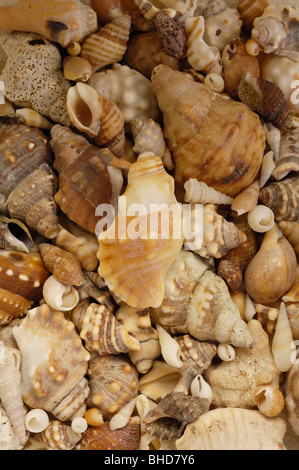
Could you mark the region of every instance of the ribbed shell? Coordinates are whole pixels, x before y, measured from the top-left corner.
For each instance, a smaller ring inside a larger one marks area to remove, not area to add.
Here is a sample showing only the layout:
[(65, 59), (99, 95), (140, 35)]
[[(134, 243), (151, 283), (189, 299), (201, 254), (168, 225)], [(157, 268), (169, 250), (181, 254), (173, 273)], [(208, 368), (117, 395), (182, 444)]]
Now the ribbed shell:
[(281, 180), (287, 176), (293, 171), (295, 172), (299, 172), (299, 129), (294, 129), (281, 137), (279, 154), (279, 158), (276, 162), (276, 167), (273, 174), (276, 180)]
[(252, 32), (251, 31), (255, 18), (259, 17), (263, 14), (264, 10), (269, 4), (267, 0), (240, 0), (237, 7), (241, 18), (243, 22), (243, 26), (248, 32)]
[(298, 221), (299, 215), (299, 178), (295, 176), (283, 180), (279, 182), (275, 182), (262, 189), (259, 196), (260, 200), (267, 206), (271, 208), (274, 213), (276, 222), (287, 221), (294, 222)]
[(46, 267), (54, 276), (58, 281), (70, 285), (79, 286), (83, 284), (85, 280), (80, 264), (75, 255), (56, 246), (47, 243), (43, 243), (38, 246), (44, 263)]
[(46, 429), (39, 434), (41, 440), (46, 445), (48, 449), (58, 450), (62, 450), (64, 451), (73, 449), (80, 440), (82, 435), (74, 432), (70, 426), (58, 420), (51, 420), (48, 425)]
[(91, 65), (94, 72), (108, 65), (110, 65), (120, 61), (125, 53), (127, 46), (127, 42), (129, 38), (131, 25), (131, 17), (128, 15), (124, 15), (111, 21), (94, 34), (87, 37), (83, 42), (81, 48), (81, 57), (87, 59)]

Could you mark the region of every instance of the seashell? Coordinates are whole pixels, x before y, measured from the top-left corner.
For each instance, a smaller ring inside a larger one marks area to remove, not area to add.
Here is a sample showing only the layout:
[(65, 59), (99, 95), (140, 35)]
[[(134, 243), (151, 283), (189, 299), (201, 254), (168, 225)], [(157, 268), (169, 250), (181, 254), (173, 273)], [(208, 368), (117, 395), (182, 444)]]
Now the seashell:
[(248, 216), (248, 223), (251, 228), (255, 231), (259, 233), (263, 233), (268, 231), (272, 229), (275, 223), (274, 214), (272, 210), (266, 206), (262, 205), (257, 205), (253, 210), (249, 211)]
[(277, 161), (279, 157), (280, 150), (281, 132), (278, 128), (273, 125), (273, 124), (269, 122), (264, 124), (264, 128), (267, 141), (267, 143), (273, 153), (274, 160)]
[(81, 46), (81, 51), (80, 56), (88, 61), (92, 67), (92, 71), (94, 72), (106, 66), (114, 64), (120, 61), (125, 54), (130, 33), (131, 27), (131, 17), (128, 15), (124, 15), (114, 19), (109, 23), (102, 27), (96, 32), (85, 38)]
[(116, 104), (99, 93), (89, 85), (78, 82), (76, 86), (70, 88), (67, 94), (67, 107), (68, 113), (73, 124), (79, 131), (86, 133), (89, 137), (93, 138), (94, 142), (99, 146), (105, 146), (111, 150), (116, 156), (121, 157), (124, 155), (125, 142), (124, 123), (123, 114)]
[(231, 261), (227, 260), (221, 260), (218, 266), (217, 272), (218, 276), (219, 276), (225, 280), (230, 290), (234, 293), (238, 292), (241, 290), (243, 279), (243, 274), (240, 268)]
[(67, 53), (71, 56), (78, 56), (80, 54), (81, 50), (81, 45), (77, 41), (73, 41), (71, 42), (70, 42), (66, 49), (67, 49)]
[(156, 360), (153, 364), (152, 368), (144, 375), (139, 379), (139, 385), (138, 383), (139, 392), (144, 395), (151, 400), (155, 402), (159, 402), (162, 398), (166, 396), (170, 393), (175, 389), (179, 382), (181, 377), (181, 373), (180, 369), (175, 368), (171, 366), (164, 361)]
[(0, 117), (14, 118), (16, 113), (15, 112), (15, 108), (14, 108), (12, 103), (4, 97), (4, 104), (1, 99), (0, 108)]
[[(156, 67), (152, 77), (153, 87), (158, 99), (158, 103), (164, 117), (164, 131), (169, 149), (173, 156), (175, 167), (175, 179), (178, 187), (182, 187), (188, 179), (194, 178), (233, 198), (250, 184), (255, 181), (263, 156), (265, 141), (265, 135), (258, 116), (242, 104), (225, 98), (219, 94), (215, 96), (205, 85), (191, 81), (181, 72), (175, 71), (164, 65)], [(231, 160), (236, 151), (239, 155), (238, 162)], [(217, 163), (218, 159), (226, 162), (225, 169)], [(217, 173), (217, 166), (221, 167), (221, 175)], [(248, 148), (248, 137), (250, 136), (250, 152)], [(232, 137), (238, 133), (238, 138)], [(233, 149), (238, 145), (238, 151)], [(225, 138), (230, 134), (232, 138)], [(231, 116), (229, 122), (227, 116)]]
[(68, 80), (78, 82), (87, 82), (92, 74), (92, 67), (90, 63), (85, 58), (77, 56), (69, 56), (64, 59), (63, 66), (64, 77)]
[(115, 18), (120, 17), (127, 14), (131, 16), (132, 26), (133, 30), (148, 30), (150, 26), (149, 26), (148, 22), (144, 19), (139, 9), (135, 4), (133, 0), (91, 0), (90, 5), (97, 14), (100, 23), (104, 25), (110, 22)]
[(165, 329), (158, 324), (157, 323), (156, 327), (159, 338), (161, 348), (161, 352), (162, 356), (166, 363), (173, 367), (179, 368), (182, 367), (182, 362), (180, 356), (181, 352), (179, 344), (164, 330)]
[[(291, 110), (297, 115), (299, 111), (298, 100), (298, 82), (297, 84), (299, 69), (299, 62), (292, 60), (287, 57), (278, 56), (274, 54), (266, 54), (261, 66), (261, 77), (265, 80), (272, 82), (282, 90), (285, 98)], [(282, 75), (281, 70), (285, 70)]]
[(93, 73), (87, 84), (93, 87), (96, 91), (112, 101), (119, 107), (123, 114), (126, 130), (131, 132), (131, 123), (134, 119), (145, 120), (152, 119), (158, 123), (161, 121), (160, 110), (159, 110), (156, 97), (153, 91), (151, 81), (141, 73), (128, 66), (117, 63), (110, 68), (101, 72)]
[(264, 415), (271, 418), (279, 415), (283, 411), (285, 404), (284, 396), (280, 390), (270, 385), (262, 385), (256, 389), (254, 393), (253, 398), (254, 403), (258, 406), (259, 411)]
[(266, 306), (261, 304), (255, 304), (255, 307), (257, 315), (257, 320), (261, 323), (263, 327), (267, 332), (268, 334), (273, 335), (274, 333), (279, 310), (277, 308), (273, 307)]
[(258, 250), (257, 233), (252, 230), (248, 223), (247, 216), (247, 212), (243, 215), (239, 216), (230, 216), (229, 220), (233, 222), (236, 227), (241, 231), (245, 233), (246, 239), (244, 242), (228, 251), (227, 254), (222, 257), (221, 260), (228, 260), (230, 261), (240, 268), (243, 273), (245, 269)]
[(25, 446), (20, 444), (18, 439), (12, 427), (9, 419), (2, 405), (0, 403), (0, 450), (20, 450)]
[(81, 267), (79, 262), (74, 254), (62, 249), (57, 246), (54, 246), (48, 243), (43, 243), (39, 245), (39, 249), (45, 266), (54, 276), (59, 282), (75, 286), (81, 286), (85, 281)]
[(253, 28), (250, 35), (259, 43), (263, 51), (268, 54), (272, 53), (290, 58), (292, 60), (298, 60), (298, 46), (297, 29), (298, 7), (287, 6), (276, 6), (272, 5), (265, 8), (262, 15), (255, 19), (253, 23)]
[(204, 40), (205, 28), (205, 18), (201, 16), (186, 19), (185, 26), (185, 30), (187, 37), (187, 42), (186, 46), (187, 50), (187, 58), (188, 62), (193, 69), (206, 73), (220, 73), (222, 69), (220, 62), (221, 56), (219, 49), (217, 47), (208, 45)]
[(137, 369), (139, 373), (144, 374), (151, 368), (154, 360), (160, 356), (161, 350), (157, 331), (152, 327), (149, 309), (141, 310), (135, 309), (123, 303), (117, 311), (115, 315), (116, 320), (127, 330), (129, 334), (139, 341), (141, 349), (127, 352), (131, 361)]
[(54, 167), (59, 173), (59, 190), (55, 195), (55, 199), (60, 208), (68, 217), (72, 221), (88, 232), (95, 234), (95, 229), (99, 219), (95, 214), (97, 207), (102, 204), (111, 204), (116, 207), (118, 194), (117, 189), (113, 187), (110, 178), (107, 167), (114, 156), (108, 149), (101, 150), (94, 146), (90, 145), (86, 139), (73, 133), (69, 128), (57, 125), (53, 127), (51, 131), (51, 146), (55, 155)]
[(272, 353), (268, 335), (258, 320), (250, 320), (247, 325), (254, 341), (253, 348), (235, 348), (235, 357), (228, 361), (223, 359), (221, 363), (212, 364), (203, 374), (204, 379), (208, 382), (213, 392), (212, 406), (216, 407), (254, 408), (253, 393), (260, 385), (270, 384), (279, 389), (279, 383), (281, 372), (276, 365)]
[(185, 193), (185, 201), (190, 203), (201, 204), (232, 204), (233, 198), (225, 195), (211, 187), (208, 187), (206, 183), (201, 182), (194, 178), (190, 178), (184, 185)]
[(290, 172), (294, 171), (295, 172), (299, 172), (299, 129), (295, 129), (282, 136), (280, 144), (280, 148), (279, 157), (276, 163), (276, 167), (273, 172), (274, 178), (279, 181), (288, 176)]
[(89, 408), (86, 412), (84, 416), (89, 426), (93, 426), (94, 427), (99, 426), (104, 423), (103, 418), (103, 416), (100, 410), (96, 408)]
[(283, 221), (297, 222), (299, 212), (297, 200), (298, 202), (299, 181), (297, 177), (290, 177), (282, 181), (271, 183), (260, 191), (259, 197), (262, 203), (270, 208), (274, 213), (276, 223)]
[[(80, 317), (76, 319), (80, 325), (79, 329), (80, 333), (80, 337), (84, 340), (86, 349), (90, 351), (95, 351), (100, 355), (125, 353), (131, 351), (138, 351), (140, 347), (139, 341), (130, 335), (123, 325), (119, 323), (112, 313), (104, 305), (100, 305), (92, 302), (87, 308), (80, 309)], [(75, 312), (72, 314), (76, 316)]]
[(17, 218), (26, 223), (30, 229), (34, 230), (45, 237), (51, 239), (56, 237), (58, 230), (58, 226), (57, 207), (54, 199), (57, 183), (56, 177), (51, 167), (47, 164), (43, 164), (23, 179), (11, 193), (7, 200), (7, 207), (9, 214), (12, 218)]
[(277, 124), (284, 129), (291, 129), (293, 127), (292, 115), (288, 104), (281, 89), (273, 83), (248, 73), (241, 78), (238, 88), (238, 95), (242, 102), (248, 106), (252, 110), (257, 112), (265, 118)]
[(292, 366), (286, 374), (285, 391), (285, 400), (288, 422), (293, 431), (297, 437), (299, 432), (298, 421), (298, 364), (299, 364), (298, 360), (295, 360)]
[(218, 93), (222, 93), (224, 90), (225, 84), (224, 80), (220, 74), (218, 73), (208, 73), (204, 79), (204, 84), (210, 88), (212, 92)]
[(45, 301), (52, 309), (62, 311), (69, 311), (76, 307), (79, 301), (79, 293), (72, 285), (59, 282), (54, 276), (50, 276), (44, 284), (43, 289), (43, 296)]
[(120, 451), (137, 450), (140, 438), (140, 419), (136, 416), (131, 418), (126, 426), (122, 428), (114, 430), (111, 430), (108, 422), (96, 427), (91, 427), (84, 433), (80, 442), (76, 447), (76, 450), (122, 450)]
[(138, 393), (138, 374), (137, 370), (130, 361), (126, 355), (109, 355), (96, 356), (89, 362), (88, 375), (89, 379), (90, 393), (86, 402), (87, 406), (97, 408), (102, 412), (104, 419), (108, 420), (133, 399), (137, 397)]
[(282, 235), (276, 224), (265, 234), (259, 250), (250, 262), (246, 269), (244, 276), (245, 289), (254, 302), (271, 306), (284, 294), (288, 291), (293, 284), (295, 279), (297, 262), (295, 253), (290, 243)]
[(5, 347), (2, 341), (0, 342), (0, 349), (1, 353), (0, 360), (0, 374), (1, 378), (0, 383), (0, 395), (1, 403), (9, 419), (13, 429), (21, 445), (25, 444), (28, 438), (25, 427), (24, 420), (23, 402), (22, 397), (20, 365), (21, 357), (19, 352), (17, 349)]
[(239, 13), (237, 9), (228, 7), (225, 1), (221, 0), (208, 0), (207, 4), (203, 11), (203, 15), (205, 19), (205, 27), (204, 40), (211, 46), (217, 47), (222, 52), (225, 46), (232, 40), (240, 36), (242, 23)]
[(205, 204), (203, 208), (203, 246), (199, 249), (194, 249), (193, 251), (203, 257), (210, 258), (208, 257), (220, 258), (224, 255), (231, 249), (240, 245), (247, 240), (245, 234), (236, 227), (233, 222), (228, 222), (222, 215), (217, 213), (217, 206), (213, 204)]
[(240, 194), (236, 196), (231, 205), (231, 209), (237, 212), (238, 216), (242, 215), (254, 209), (257, 205), (259, 196), (260, 183), (259, 179), (246, 188)]
[(0, 29), (7, 31), (26, 31), (38, 33), (45, 37), (51, 41), (59, 43), (62, 47), (66, 47), (72, 41), (76, 41), (80, 42), (86, 36), (92, 32), (97, 28), (97, 17), (95, 12), (88, 6), (77, 0), (73, 0), (69, 2), (65, 0), (61, 1), (54, 0), (50, 8), (46, 0), (41, 0), (37, 2), (30, 0), (17, 0), (8, 6), (1, 6), (0, 11), (1, 18)]
[(0, 326), (0, 339), (4, 344), (4, 345), (8, 347), (17, 349), (17, 344), (12, 333), (12, 330), (14, 326), (19, 326), (23, 319), (19, 318), (15, 318), (17, 319), (12, 320), (9, 324), (4, 326)]
[(48, 427), (49, 423), (49, 417), (47, 413), (43, 410), (41, 409), (33, 409), (26, 413), (24, 420), (26, 429), (30, 432), (33, 433), (39, 433), (43, 431)]
[(96, 237), (90, 233), (84, 231), (77, 227), (72, 226), (72, 228), (68, 227), (72, 231), (69, 231), (61, 225), (59, 225), (58, 230), (58, 234), (56, 238), (52, 240), (54, 243), (62, 249), (74, 254), (80, 264), (82, 269), (92, 272), (94, 270), (98, 267), (98, 260), (96, 254), (98, 247), (98, 243)]
[(252, 300), (248, 294), (246, 294), (245, 303), (245, 309), (244, 316), (246, 321), (248, 322), (254, 318), (256, 314), (256, 309), (254, 304)]
[(157, 406), (148, 412), (143, 419), (144, 424), (149, 424), (162, 418), (168, 417), (185, 424), (195, 421), (200, 415), (208, 411), (209, 407), (209, 401), (205, 398), (189, 396), (182, 392), (171, 392), (159, 402)]
[(4, 84), (6, 97), (16, 106), (31, 108), (43, 116), (61, 124), (68, 125), (71, 123), (67, 113), (66, 104), (66, 93), (70, 86), (70, 82), (65, 79), (63, 75), (61, 54), (57, 45), (38, 34), (18, 32), (1, 32), (1, 46), (8, 57), (5, 66), (2, 71), (0, 77)]
[(72, 420), (71, 425), (71, 427), (74, 432), (78, 434), (80, 434), (86, 431), (88, 427), (88, 424), (84, 417), (76, 417)]
[(75, 332), (73, 323), (65, 319), (62, 312), (54, 312), (45, 304), (29, 311), (19, 327), (14, 327), (13, 332), (21, 354), (21, 367), (23, 398), (24, 402), (31, 408), (40, 408), (53, 414), (55, 418), (65, 422), (74, 416), (83, 415), (85, 411), (85, 401), (89, 393), (88, 383), (85, 377), (90, 356), (88, 352), (83, 348), (80, 338)]
[(45, 445), (46, 445), (48, 450), (61, 450), (65, 451), (74, 449), (74, 448), (81, 438), (81, 434), (74, 432), (70, 426), (58, 420), (50, 420), (50, 421), (46, 429), (40, 433), (40, 438)]
[(42, 129), (46, 130), (50, 130), (52, 128), (53, 124), (38, 112), (30, 108), (22, 108), (16, 110), (15, 115), (17, 119), (25, 124), (30, 127)]
[(34, 245), (31, 234), (25, 224), (17, 219), (11, 219), (4, 216), (0, 217), (0, 248), (9, 249), (22, 252), (27, 253), (32, 249)]
[(156, 28), (161, 45), (163, 51), (168, 55), (177, 59), (183, 59), (186, 55), (186, 38), (185, 31), (184, 27), (180, 24), (174, 19), (169, 16), (165, 11), (161, 10), (153, 17), (153, 22)]
[(51, 156), (47, 138), (41, 130), (31, 128), (23, 124), (19, 124), (12, 121), (5, 120), (1, 120), (0, 125), (0, 167), (1, 175), (0, 192), (7, 198), (9, 195), (24, 178), (42, 165), (51, 163)]
[(1, 288), (0, 289), (0, 326), (6, 325), (10, 323), (14, 318), (19, 318), (25, 316), (28, 311), (34, 302), (19, 295)]
[(193, 396), (197, 396), (202, 398), (206, 398), (208, 401), (210, 405), (212, 401), (212, 390), (208, 383), (205, 381), (201, 375), (199, 375), (195, 377), (196, 378), (192, 381), (191, 388), (191, 395)]
[(172, 160), (171, 155), (166, 145), (162, 128), (157, 122), (156, 122), (151, 118), (145, 121), (142, 121), (138, 119), (133, 119), (131, 122), (131, 128), (132, 134), (134, 141), (134, 145), (132, 149), (137, 155), (139, 155), (145, 152), (151, 152), (162, 159), (164, 166), (169, 170), (173, 170), (173, 164)]
[(223, 361), (228, 362), (233, 361), (235, 358), (236, 353), (234, 348), (231, 345), (227, 344), (219, 344), (217, 348), (217, 354), (219, 358)]
[[(180, 209), (174, 194), (174, 182), (172, 177), (166, 173), (160, 158), (151, 153), (146, 152), (139, 156), (137, 162), (131, 165), (128, 175), (128, 184), (125, 192), (119, 200), (119, 211), (117, 217), (107, 231), (100, 234), (98, 256), (100, 263), (98, 271), (105, 281), (110, 290), (129, 306), (139, 308), (156, 307), (161, 304), (164, 294), (164, 281), (167, 270), (176, 258), (182, 246), (181, 221)], [(156, 220), (150, 227), (151, 233), (147, 233), (147, 221), (149, 216), (152, 220), (164, 213), (166, 217), (170, 209), (173, 215), (171, 226), (161, 227)], [(144, 209), (143, 214), (136, 217), (136, 210), (132, 217), (127, 218), (127, 210), (132, 204), (139, 207), (141, 203)], [(139, 233), (135, 231), (135, 222), (139, 224)], [(153, 202), (152, 195), (155, 194), (155, 206), (151, 206)], [(168, 231), (167, 238), (163, 235), (162, 230)], [(159, 210), (159, 204), (163, 204), (164, 211)], [(117, 263), (117, 272), (114, 267), (113, 260)], [(148, 189), (148, 193), (144, 191), (145, 184)]]
[(281, 221), (278, 225), (284, 235), (292, 245), (296, 254), (299, 255), (299, 222)]
[(237, 7), (239, 13), (242, 21), (244, 29), (248, 32), (251, 32), (255, 18), (262, 16), (263, 12), (264, 12), (265, 8), (269, 6), (268, 0), (239, 0)]
[(134, 33), (130, 38), (127, 44), (127, 49), (124, 58), (128, 66), (144, 75), (146, 78), (150, 79), (153, 70), (157, 65), (162, 64), (167, 65), (175, 70), (179, 70), (181, 66), (181, 60), (178, 59), (167, 54), (162, 48), (158, 34), (156, 30), (146, 32)]
[(289, 321), (285, 305), (283, 302), (281, 302), (277, 319), (276, 323), (275, 330), (272, 342), (272, 351), (275, 363), (278, 369), (283, 372), (287, 372), (291, 368), (293, 364), (293, 357), (292, 357), (295, 347), (293, 341), (292, 332)]
[(286, 432), (287, 424), (283, 419), (278, 417), (272, 418), (265, 417), (258, 410), (249, 410), (238, 408), (227, 407), (212, 410), (200, 416), (195, 422), (188, 424), (182, 437), (176, 441), (176, 448), (179, 450), (278, 450), (286, 450), (283, 441), (284, 436)]
[(194, 375), (201, 375), (205, 369), (209, 367), (217, 351), (216, 345), (206, 342), (202, 342), (197, 340), (191, 336), (187, 334), (179, 336), (174, 336), (175, 341), (177, 342), (180, 347), (181, 353), (181, 359), (183, 362), (182, 369), (182, 373), (185, 367), (190, 368), (194, 371)]
[(268, 181), (271, 177), (276, 167), (276, 164), (274, 160), (274, 153), (273, 151), (269, 151), (264, 155), (261, 167), (260, 180), (260, 188), (263, 188)]
[(119, 429), (124, 427), (127, 425), (130, 418), (131, 417), (136, 405), (137, 397), (130, 402), (121, 409), (118, 413), (113, 416), (109, 422), (109, 426), (111, 430)]

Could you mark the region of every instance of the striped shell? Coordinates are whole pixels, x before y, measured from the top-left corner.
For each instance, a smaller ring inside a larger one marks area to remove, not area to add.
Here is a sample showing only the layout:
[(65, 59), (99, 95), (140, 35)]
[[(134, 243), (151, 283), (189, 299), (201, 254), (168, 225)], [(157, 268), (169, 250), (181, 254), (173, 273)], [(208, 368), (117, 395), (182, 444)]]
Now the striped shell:
[(74, 448), (81, 438), (81, 434), (75, 433), (70, 426), (58, 420), (50, 420), (50, 421), (46, 429), (39, 434), (39, 436), (43, 443), (47, 446), (48, 450), (70, 450)]
[(81, 45), (81, 52), (80, 56), (86, 59), (91, 64), (93, 72), (94, 72), (108, 65), (115, 64), (121, 60), (126, 51), (131, 25), (131, 18), (128, 14), (115, 19), (101, 28), (100, 30), (86, 38)]
[(299, 198), (299, 179), (295, 175), (294, 177), (290, 177), (281, 181), (272, 183), (261, 190), (259, 196), (260, 200), (274, 212), (276, 222), (287, 221), (294, 222), (298, 221), (299, 213), (299, 206), (298, 202)]
[(56, 246), (47, 243), (43, 243), (39, 245), (39, 249), (45, 266), (54, 276), (58, 281), (67, 284), (71, 285), (78, 286), (82, 285), (85, 281), (82, 270), (80, 264), (75, 255)]

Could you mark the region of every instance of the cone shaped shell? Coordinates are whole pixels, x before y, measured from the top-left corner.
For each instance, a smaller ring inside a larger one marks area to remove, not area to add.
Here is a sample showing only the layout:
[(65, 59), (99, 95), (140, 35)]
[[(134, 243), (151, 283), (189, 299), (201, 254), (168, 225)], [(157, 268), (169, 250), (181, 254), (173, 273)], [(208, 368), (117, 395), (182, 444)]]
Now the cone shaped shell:
[[(175, 179), (177, 184), (182, 187), (189, 178), (196, 178), (224, 194), (234, 197), (254, 181), (260, 168), (265, 147), (265, 134), (258, 116), (241, 103), (225, 99), (220, 95), (215, 95), (204, 85), (190, 81), (186, 76), (164, 65), (160, 65), (152, 72), (152, 82), (164, 120), (164, 129), (169, 149), (172, 153), (175, 164)], [(222, 169), (219, 173), (216, 168)]]
[(85, 281), (82, 270), (80, 264), (75, 255), (56, 246), (51, 245), (46, 243), (42, 243), (44, 244), (39, 245), (40, 252), (44, 263), (46, 267), (54, 276), (58, 281), (66, 284), (78, 286), (82, 285)]

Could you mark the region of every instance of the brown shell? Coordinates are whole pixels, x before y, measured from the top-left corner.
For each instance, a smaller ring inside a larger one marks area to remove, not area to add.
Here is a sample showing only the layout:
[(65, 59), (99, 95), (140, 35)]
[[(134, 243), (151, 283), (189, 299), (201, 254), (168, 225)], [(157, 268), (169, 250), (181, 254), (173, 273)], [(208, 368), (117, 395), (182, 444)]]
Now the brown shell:
[(176, 336), (174, 337), (181, 349), (181, 353), (180, 357), (183, 362), (183, 368), (186, 363), (189, 367), (191, 363), (196, 376), (197, 375), (201, 375), (205, 369), (209, 367), (214, 357), (217, 353), (217, 346), (211, 343), (199, 341), (187, 334), (188, 335)]
[(128, 423), (125, 427), (115, 430), (111, 430), (108, 422), (96, 427), (91, 427), (84, 433), (80, 443), (76, 446), (76, 450), (121, 450), (119, 451), (137, 450), (139, 443), (141, 433), (139, 420), (135, 417), (130, 419)]
[(219, 264), (217, 269), (217, 273), (220, 277), (224, 279), (228, 285), (228, 286), (233, 293), (239, 292), (241, 290), (243, 279), (243, 275), (241, 270), (236, 264), (231, 261), (227, 260), (221, 260)]
[(261, 189), (259, 197), (263, 204), (271, 208), (274, 213), (276, 222), (287, 221), (294, 222), (298, 221), (299, 213), (299, 178), (295, 176), (296, 177), (291, 177), (279, 182), (270, 183), (266, 188)]
[(238, 87), (242, 76), (248, 72), (257, 77), (260, 77), (260, 66), (257, 57), (252, 56), (247, 53), (245, 41), (241, 38), (236, 38), (229, 43), (224, 49), (222, 55), (223, 69), (224, 73), (225, 89), (233, 99), (238, 99)]
[(78, 286), (82, 285), (85, 281), (82, 270), (80, 264), (75, 255), (56, 246), (47, 243), (43, 243), (39, 245), (39, 249), (45, 266), (54, 276), (58, 281), (67, 284), (71, 285)]
[(160, 10), (154, 18), (153, 21), (156, 27), (159, 39), (163, 50), (169, 55), (177, 59), (181, 59), (186, 56), (186, 35), (184, 27), (178, 23), (175, 19), (171, 18), (167, 15), (165, 11)]
[(55, 238), (58, 232), (58, 226), (57, 207), (54, 198), (56, 190), (56, 177), (51, 167), (47, 164), (43, 164), (38, 168), (24, 178), (8, 197), (7, 204), (8, 212), (12, 218), (17, 218), (25, 222), (31, 229), (36, 231), (47, 238)]
[(20, 123), (18, 124), (8, 120), (0, 119), (0, 170), (1, 176), (0, 193), (7, 197), (25, 177), (42, 164), (51, 162), (51, 155), (48, 140), (41, 130), (32, 128)]
[(181, 72), (176, 71), (165, 65), (158, 65), (152, 73), (152, 82), (164, 120), (164, 132), (175, 163), (175, 179), (178, 187), (183, 187), (184, 183), (191, 178), (196, 178), (226, 195), (234, 197), (255, 180), (261, 164), (265, 147), (265, 134), (258, 115), (249, 110), (244, 104), (225, 98), (220, 94), (215, 95), (206, 85), (191, 81)]
[(51, 145), (55, 154), (55, 160), (54, 165), (61, 169), (59, 176), (59, 186), (58, 191), (55, 195), (55, 200), (65, 214), (74, 222), (89, 232), (94, 233), (96, 225), (100, 218), (95, 215), (96, 208), (101, 204), (115, 204), (114, 194), (109, 175), (106, 166), (102, 161), (112, 153), (105, 149), (102, 150), (83, 141), (83, 138), (78, 140), (69, 128), (60, 126), (54, 126), (51, 132), (52, 136)]
[(149, 26), (148, 22), (144, 19), (139, 9), (135, 4), (133, 0), (90, 0), (90, 4), (92, 8), (97, 14), (99, 20), (101, 24), (105, 25), (113, 20), (113, 10), (118, 9), (124, 14), (130, 14), (132, 22), (132, 27), (138, 30), (142, 25), (144, 31), (149, 30)]
[(32, 305), (33, 301), (28, 300), (22, 296), (9, 291), (5, 289), (0, 288), (0, 325), (6, 325), (11, 322), (15, 318), (19, 318), (24, 316), (28, 311)]
[(238, 95), (242, 102), (265, 118), (275, 123), (276, 123), (284, 129), (290, 129), (294, 127), (293, 125), (292, 116), (289, 105), (285, 98), (283, 91), (275, 84), (271, 82), (247, 73), (246, 75), (241, 78), (238, 88)]
[(119, 355), (111, 355), (95, 356), (89, 363), (88, 373), (90, 389), (91, 391), (86, 403), (90, 407), (97, 407), (103, 414), (104, 419), (109, 419), (124, 406), (137, 396), (138, 392), (138, 374), (137, 370), (132, 364), (127, 356), (121, 354)]
[(153, 30), (148, 32), (141, 33), (136, 33), (131, 36), (128, 42), (126, 53), (124, 57), (126, 62), (131, 68), (135, 69), (150, 79), (153, 70), (157, 65), (162, 64), (168, 65), (175, 70), (179, 70), (181, 65), (180, 60), (167, 54), (162, 48), (157, 31)]
[(243, 26), (247, 32), (251, 32), (253, 25), (254, 19), (261, 16), (263, 14), (264, 10), (269, 4), (267, 0), (240, 0), (237, 8), (239, 12), (241, 18), (243, 22)]

